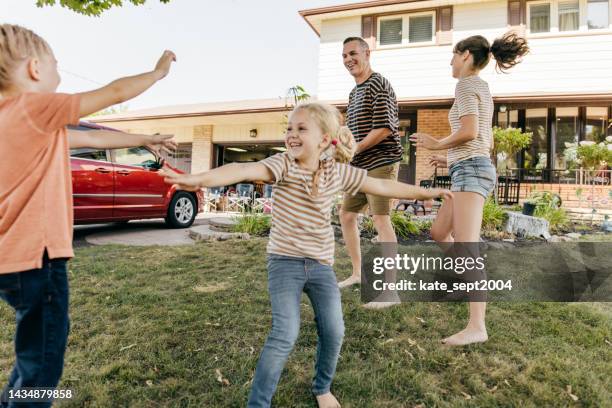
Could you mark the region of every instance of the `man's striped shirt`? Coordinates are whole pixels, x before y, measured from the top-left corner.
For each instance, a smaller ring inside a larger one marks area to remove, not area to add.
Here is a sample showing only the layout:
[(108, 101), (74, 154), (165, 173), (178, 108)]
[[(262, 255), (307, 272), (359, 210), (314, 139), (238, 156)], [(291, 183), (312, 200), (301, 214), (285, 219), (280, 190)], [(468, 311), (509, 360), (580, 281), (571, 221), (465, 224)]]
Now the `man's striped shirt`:
[(478, 124), (478, 133), (477, 138), (453, 148), (448, 149), (447, 156), (447, 162), (449, 166), (456, 162), (475, 157), (490, 157), (493, 143), (492, 122), (494, 107), (493, 100), (487, 82), (482, 79), (478, 76), (471, 76), (459, 80), (456, 86), (454, 103), (449, 113), (449, 120), (452, 132), (453, 133), (457, 132), (461, 126), (460, 118), (466, 115), (476, 115)]
[(318, 193), (314, 198), (311, 194), (314, 172), (300, 168), (294, 159), (285, 151), (260, 161), (273, 173), (275, 181), (273, 192), (272, 223), (267, 252), (273, 254), (314, 259), (324, 264), (332, 265), (334, 260), (334, 235), (331, 223), (331, 212), (338, 192), (344, 191), (352, 195), (356, 194), (365, 182), (367, 175), (367, 171), (344, 164), (337, 163), (330, 159), (322, 162), (323, 172), (319, 178)]
[(396, 96), (388, 80), (378, 73), (373, 73), (366, 81), (354, 87), (349, 96), (349, 102), (347, 108), (346, 123), (357, 142), (362, 141), (371, 130), (385, 128), (391, 130), (391, 134), (379, 143), (364, 151), (354, 156), (351, 165), (368, 170), (395, 163), (401, 160), (403, 151), (398, 130), (399, 126), (398, 107)]

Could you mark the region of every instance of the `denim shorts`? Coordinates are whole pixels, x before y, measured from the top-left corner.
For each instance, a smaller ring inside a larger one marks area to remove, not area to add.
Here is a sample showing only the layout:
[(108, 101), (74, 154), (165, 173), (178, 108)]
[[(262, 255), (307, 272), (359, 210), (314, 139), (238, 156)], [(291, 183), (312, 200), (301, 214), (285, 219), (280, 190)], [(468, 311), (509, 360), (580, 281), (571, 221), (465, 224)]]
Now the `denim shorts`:
[(496, 179), (496, 170), (490, 158), (486, 157), (474, 157), (468, 159), (462, 160), (452, 164), (449, 169), (449, 174), (451, 178), (451, 191), (456, 192), (473, 192), (481, 195), (486, 198), (491, 194), (495, 187)]

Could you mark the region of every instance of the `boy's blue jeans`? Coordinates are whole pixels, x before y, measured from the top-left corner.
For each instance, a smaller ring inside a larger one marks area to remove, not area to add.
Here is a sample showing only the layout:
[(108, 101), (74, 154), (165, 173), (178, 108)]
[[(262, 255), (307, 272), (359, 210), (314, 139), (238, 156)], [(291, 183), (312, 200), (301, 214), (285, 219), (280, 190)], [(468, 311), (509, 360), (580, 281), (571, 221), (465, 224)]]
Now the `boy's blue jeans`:
[(314, 309), (318, 338), (316, 361), (312, 390), (315, 395), (321, 395), (329, 392), (332, 380), (334, 376), (344, 334), (344, 326), (340, 294), (332, 266), (322, 264), (312, 259), (282, 256), (270, 254), (268, 258), (268, 277), (269, 291), (272, 309), (272, 329), (267, 338), (258, 362), (247, 407), (269, 407), (287, 359), (292, 350), (299, 333), (300, 323), (300, 304), (302, 292), (306, 293)]
[[(67, 276), (67, 261), (63, 259), (49, 260), (45, 252), (42, 268), (16, 273), (0, 274), (0, 297), (13, 307), (16, 313), (16, 322), (15, 345), (16, 361), (5, 390), (9, 388), (33, 387), (55, 388), (60, 380), (64, 363), (64, 357), (69, 329), (68, 307), (69, 295)], [(0, 407), (50, 407), (51, 403), (19, 404), (0, 402)]]

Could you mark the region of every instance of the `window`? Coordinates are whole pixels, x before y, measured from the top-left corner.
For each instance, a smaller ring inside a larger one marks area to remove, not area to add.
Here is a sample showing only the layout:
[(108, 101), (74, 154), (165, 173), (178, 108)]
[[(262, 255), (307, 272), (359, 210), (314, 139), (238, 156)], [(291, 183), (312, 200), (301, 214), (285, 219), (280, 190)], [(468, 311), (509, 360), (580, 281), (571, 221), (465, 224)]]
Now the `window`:
[(579, 28), (579, 4), (578, 0), (574, 0), (570, 1), (566, 1), (560, 2), (558, 6), (559, 18), (559, 31), (577, 31)]
[(429, 11), (431, 12), (414, 13), (401, 16), (381, 17), (378, 20), (378, 46), (382, 47), (386, 46), (416, 44), (430, 43), (435, 40), (435, 11)]
[(588, 0), (587, 5), (587, 23), (589, 29), (603, 29), (609, 27), (609, 5), (608, 0)]
[(402, 44), (402, 28), (403, 20), (400, 18), (396, 18), (392, 19), (380, 20), (380, 28), (379, 43), (381, 46), (388, 45)]
[(526, 132), (533, 132), (532, 142), (531, 146), (526, 149), (524, 159), (524, 167), (527, 169), (537, 169), (539, 170), (547, 168), (548, 138), (548, 120), (547, 109), (543, 108), (544, 109), (527, 109), (526, 112), (526, 124), (525, 122)]
[(145, 167), (149, 167), (157, 163), (157, 159), (155, 155), (145, 148), (143, 147), (132, 147), (134, 148), (115, 149), (115, 162), (119, 164), (125, 165)]
[(551, 3), (536, 3), (529, 5), (529, 28), (531, 33), (537, 33), (550, 32)]
[(571, 167), (571, 163), (568, 163), (568, 158), (565, 153), (567, 148), (566, 143), (574, 143), (578, 142), (579, 136), (579, 111), (577, 107), (561, 107), (556, 109), (556, 136), (554, 162), (554, 169), (566, 169)]
[(409, 17), (409, 42), (412, 43), (424, 42), (428, 42), (432, 41), (434, 32), (433, 31), (433, 15), (420, 15), (418, 16), (413, 16)]
[[(501, 112), (501, 111), (497, 113), (497, 126), (501, 128), (519, 128), (518, 117), (518, 110), (508, 110), (510, 111)], [(517, 156), (507, 156), (503, 153), (497, 153), (497, 168), (500, 173), (506, 169), (513, 169), (518, 167)]]
[(586, 107), (586, 121), (585, 140), (594, 141), (598, 143), (603, 141), (606, 136), (606, 132), (608, 124), (608, 107)]
[(88, 148), (81, 148), (77, 149), (70, 149), (70, 156), (76, 158), (95, 160), (102, 161), (108, 161), (107, 159), (106, 150), (99, 150)]

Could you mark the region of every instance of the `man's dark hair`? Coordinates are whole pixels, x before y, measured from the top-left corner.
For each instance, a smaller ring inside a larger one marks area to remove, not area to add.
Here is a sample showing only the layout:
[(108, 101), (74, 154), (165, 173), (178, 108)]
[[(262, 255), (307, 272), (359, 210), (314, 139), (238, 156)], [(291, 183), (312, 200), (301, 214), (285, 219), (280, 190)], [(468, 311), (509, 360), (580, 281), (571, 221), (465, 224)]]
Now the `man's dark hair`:
[(368, 44), (363, 38), (354, 36), (356, 37), (350, 37), (346, 38), (343, 42), (343, 45), (345, 45), (350, 42), (354, 41), (358, 41), (362, 49), (367, 50), (369, 50), (369, 46)]

